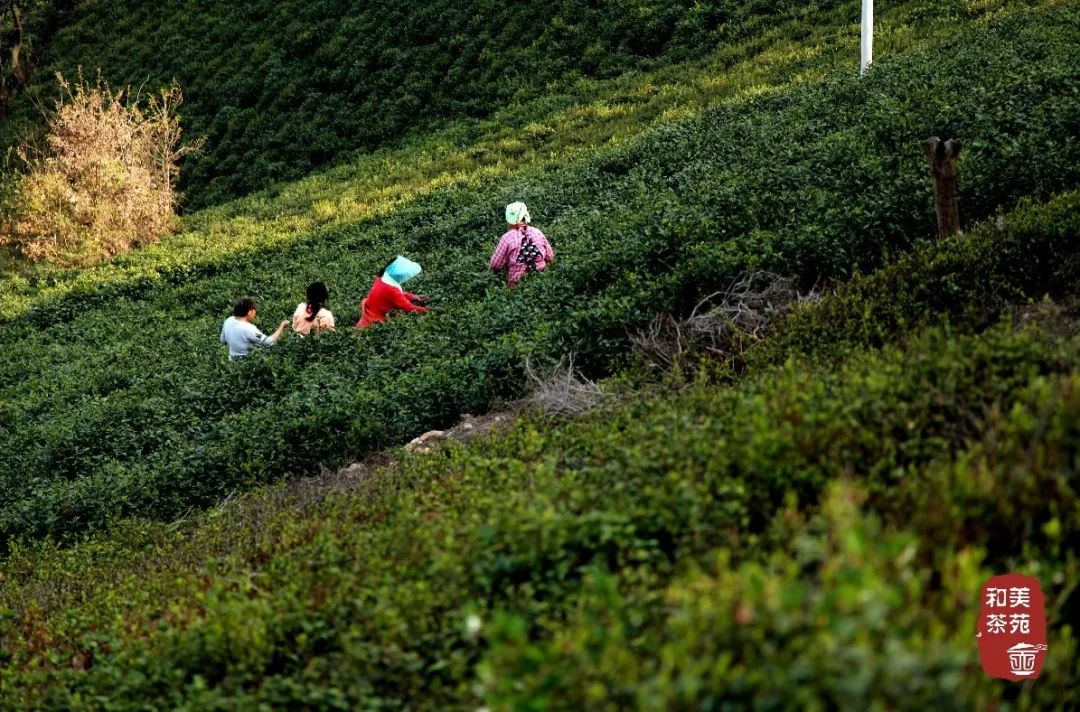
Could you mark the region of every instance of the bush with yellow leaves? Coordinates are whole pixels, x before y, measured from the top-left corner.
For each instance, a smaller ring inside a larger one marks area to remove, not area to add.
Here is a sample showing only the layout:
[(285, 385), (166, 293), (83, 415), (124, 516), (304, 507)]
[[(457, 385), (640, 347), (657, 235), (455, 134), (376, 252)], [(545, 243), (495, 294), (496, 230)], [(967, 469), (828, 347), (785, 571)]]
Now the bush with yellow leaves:
[(99, 77), (93, 85), (80, 76), (74, 85), (56, 74), (63, 93), (50, 117), (46, 148), (35, 150), (25, 146), (18, 154), (26, 167), (10, 194), (8, 209), (10, 219), (3, 224), (0, 241), (30, 261), (46, 261), (65, 266), (86, 266), (156, 240), (176, 227), (177, 196), (174, 188), (180, 158), (197, 148), (197, 143), (179, 146), (181, 131), (175, 109), (182, 103), (182, 92), (175, 82), (143, 102), (128, 89), (115, 92)]

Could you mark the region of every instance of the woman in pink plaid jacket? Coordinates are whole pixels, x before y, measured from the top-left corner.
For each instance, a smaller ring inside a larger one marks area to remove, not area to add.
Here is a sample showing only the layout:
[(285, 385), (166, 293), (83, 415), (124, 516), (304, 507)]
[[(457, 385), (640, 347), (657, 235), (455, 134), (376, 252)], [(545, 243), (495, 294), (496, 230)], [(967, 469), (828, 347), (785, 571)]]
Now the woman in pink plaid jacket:
[(514, 287), (526, 273), (533, 271), (543, 271), (554, 259), (553, 249), (544, 234), (539, 230), (529, 225), (532, 219), (524, 202), (514, 202), (506, 207), (505, 216), (510, 228), (501, 238), (495, 251), (490, 260), (490, 268), (496, 272), (507, 271), (507, 279), (510, 287)]

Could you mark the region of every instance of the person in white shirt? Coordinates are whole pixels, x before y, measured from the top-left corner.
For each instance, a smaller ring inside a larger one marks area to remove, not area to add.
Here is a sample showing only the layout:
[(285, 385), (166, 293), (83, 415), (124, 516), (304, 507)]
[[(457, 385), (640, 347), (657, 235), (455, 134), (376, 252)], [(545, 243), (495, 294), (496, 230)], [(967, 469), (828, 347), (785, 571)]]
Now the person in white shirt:
[(310, 333), (319, 333), (325, 331), (333, 331), (335, 327), (334, 315), (325, 306), (328, 301), (329, 291), (323, 282), (313, 282), (307, 289), (305, 302), (301, 302), (297, 307), (292, 317), (292, 330), (300, 336), (305, 336)]
[(282, 321), (276, 331), (270, 336), (264, 335), (253, 323), (257, 310), (255, 302), (247, 297), (236, 301), (233, 306), (234, 315), (226, 319), (223, 325), (220, 337), (221, 342), (228, 345), (230, 360), (247, 356), (254, 345), (270, 346), (276, 343), (288, 325), (288, 320)]

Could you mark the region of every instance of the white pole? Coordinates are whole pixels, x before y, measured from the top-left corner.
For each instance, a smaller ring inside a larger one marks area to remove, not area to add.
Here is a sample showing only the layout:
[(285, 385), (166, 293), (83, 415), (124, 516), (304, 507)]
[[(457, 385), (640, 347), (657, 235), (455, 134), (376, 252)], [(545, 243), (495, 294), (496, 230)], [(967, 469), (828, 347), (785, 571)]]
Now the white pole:
[(873, 0), (862, 0), (861, 37), (861, 63), (860, 74), (866, 73), (872, 61), (873, 31)]

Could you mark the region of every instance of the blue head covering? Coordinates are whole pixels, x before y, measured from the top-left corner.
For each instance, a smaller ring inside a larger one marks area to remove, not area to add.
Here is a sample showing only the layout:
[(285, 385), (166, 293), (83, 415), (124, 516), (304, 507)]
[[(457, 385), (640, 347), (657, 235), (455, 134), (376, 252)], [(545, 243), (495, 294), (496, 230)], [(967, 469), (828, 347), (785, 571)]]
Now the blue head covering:
[(420, 265), (404, 257), (399, 255), (392, 263), (385, 268), (382, 279), (388, 284), (399, 287), (406, 282), (421, 273), (422, 269)]

